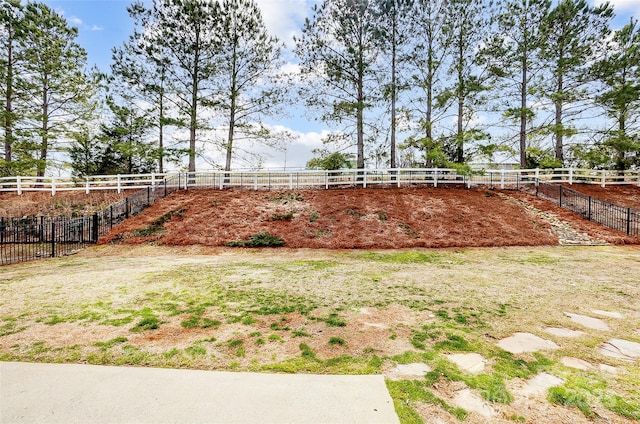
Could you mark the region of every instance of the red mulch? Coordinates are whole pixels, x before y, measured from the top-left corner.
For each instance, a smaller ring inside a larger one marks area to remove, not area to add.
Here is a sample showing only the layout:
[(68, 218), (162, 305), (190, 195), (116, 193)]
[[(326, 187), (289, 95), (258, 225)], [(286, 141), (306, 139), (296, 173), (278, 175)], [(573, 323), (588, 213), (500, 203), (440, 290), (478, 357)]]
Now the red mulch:
[[(491, 191), (482, 189), (404, 188), (400, 189), (354, 189), (265, 192), (202, 190), (175, 193), (115, 228), (102, 242), (106, 243), (116, 241), (131, 243), (155, 242), (167, 245), (191, 245), (220, 246), (229, 241), (244, 239), (253, 233), (266, 232), (282, 237), (290, 248), (373, 248), (554, 245), (558, 243), (557, 238), (549, 233), (547, 224), (512, 202), (506, 201)], [(137, 237), (130, 234), (135, 230), (146, 227), (165, 213), (180, 210), (172, 219), (164, 225), (164, 230), (148, 237)], [(289, 220), (274, 220), (274, 215), (283, 215), (293, 211), (293, 218)]]

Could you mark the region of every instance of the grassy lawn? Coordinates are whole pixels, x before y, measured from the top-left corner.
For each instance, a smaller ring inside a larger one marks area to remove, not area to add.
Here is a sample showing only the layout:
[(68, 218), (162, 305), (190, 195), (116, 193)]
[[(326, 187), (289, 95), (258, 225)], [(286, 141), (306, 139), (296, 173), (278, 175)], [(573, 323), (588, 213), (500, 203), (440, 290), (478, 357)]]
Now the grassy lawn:
[[(619, 423), (640, 418), (640, 365), (600, 355), (596, 347), (612, 337), (640, 342), (640, 249), (636, 247), (566, 247), (439, 250), (350, 251), (270, 249), (266, 250), (102, 246), (94, 247), (74, 256), (0, 267), (0, 360), (78, 363), (292, 373), (387, 373), (398, 364), (423, 362), (433, 370), (420, 380), (387, 381), (402, 422), (421, 422), (436, 411), (446, 420), (474, 420), (465, 410), (452, 404), (450, 394), (462, 386), (475, 390), (499, 412), (505, 421), (541, 420), (550, 405), (581, 421), (611, 413)], [(513, 355), (495, 346), (498, 340), (518, 332), (529, 332), (559, 344), (559, 350)], [(566, 381), (540, 401), (518, 399), (516, 389), (525, 380), (545, 370)], [(624, 319), (600, 317), (610, 325), (611, 331), (587, 330), (570, 321), (563, 312), (591, 315), (593, 310), (623, 313)], [(477, 376), (461, 371), (445, 358), (446, 353), (478, 352), (488, 361), (485, 371)], [(544, 332), (546, 326), (586, 331), (580, 338), (562, 338)], [(562, 366), (563, 357), (580, 358), (594, 366), (587, 371)], [(617, 373), (605, 373), (597, 367), (601, 364), (616, 367)]]

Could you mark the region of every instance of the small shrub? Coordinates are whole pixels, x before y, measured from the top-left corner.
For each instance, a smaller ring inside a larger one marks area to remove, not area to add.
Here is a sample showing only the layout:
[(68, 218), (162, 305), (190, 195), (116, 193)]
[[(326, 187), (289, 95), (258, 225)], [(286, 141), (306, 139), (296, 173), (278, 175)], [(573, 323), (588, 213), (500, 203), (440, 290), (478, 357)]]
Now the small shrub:
[(419, 233), (414, 230), (410, 225), (404, 223), (400, 223), (399, 226), (404, 232), (408, 237), (416, 239), (420, 237)]
[(365, 214), (357, 210), (353, 209), (347, 209), (346, 212), (347, 214), (356, 218), (360, 218), (364, 216), (365, 216)]
[(320, 219), (320, 214), (316, 211), (312, 211), (310, 216), (309, 218), (309, 222), (314, 222), (319, 219)]
[(380, 211), (376, 214), (378, 215), (378, 219), (380, 222), (384, 222), (387, 221), (388, 217), (388, 216), (387, 212), (383, 211)]
[(290, 211), (283, 214), (273, 214), (270, 219), (272, 221), (288, 221), (292, 220), (294, 216), (294, 211)]
[(247, 240), (241, 240), (230, 241), (224, 244), (229, 247), (279, 247), (285, 245), (285, 241), (281, 238), (273, 235), (269, 233), (265, 232), (266, 233), (257, 233), (249, 236)]

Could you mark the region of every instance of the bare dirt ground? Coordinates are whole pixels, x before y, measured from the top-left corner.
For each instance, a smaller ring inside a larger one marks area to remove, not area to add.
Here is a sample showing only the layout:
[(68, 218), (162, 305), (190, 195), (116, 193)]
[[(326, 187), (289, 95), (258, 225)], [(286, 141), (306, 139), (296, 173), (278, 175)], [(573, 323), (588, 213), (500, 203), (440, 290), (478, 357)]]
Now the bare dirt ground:
[[(585, 220), (578, 215), (521, 192), (511, 191), (502, 192), (480, 189), (405, 188), (401, 189), (353, 189), (264, 192), (197, 190), (175, 193), (119, 226), (102, 240), (103, 243), (122, 242), (130, 244), (151, 243), (180, 246), (185, 245), (222, 246), (231, 241), (246, 238), (252, 234), (267, 232), (284, 239), (289, 248), (385, 248), (429, 247), (433, 248), (473, 246), (477, 247), (554, 245), (559, 243), (547, 216), (538, 212), (545, 211), (556, 216), (570, 227), (574, 227), (587, 235), (584, 244), (601, 243), (629, 244), (638, 243), (638, 239)], [(163, 216), (170, 216), (159, 230), (142, 234), (139, 230), (152, 227)]]

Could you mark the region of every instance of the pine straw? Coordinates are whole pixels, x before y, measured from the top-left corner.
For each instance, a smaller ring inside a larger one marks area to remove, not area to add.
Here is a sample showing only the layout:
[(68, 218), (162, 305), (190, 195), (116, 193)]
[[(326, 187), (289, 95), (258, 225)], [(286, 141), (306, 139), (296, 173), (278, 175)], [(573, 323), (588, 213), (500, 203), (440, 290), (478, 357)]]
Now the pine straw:
[(79, 216), (91, 214), (106, 207), (111, 204), (116, 202), (133, 193), (122, 192), (119, 194), (114, 191), (95, 191), (88, 194), (81, 191), (59, 192), (53, 197), (50, 192), (28, 192), (21, 195), (4, 193), (0, 194), (0, 217), (46, 216)]
[[(562, 220), (571, 224), (578, 231), (588, 234), (593, 238), (603, 240), (608, 243), (620, 245), (627, 244), (640, 244), (640, 237), (634, 237), (592, 221), (583, 218), (582, 216), (567, 209), (562, 208), (550, 202), (537, 197), (534, 195), (518, 191), (504, 192), (513, 197), (526, 202), (543, 211), (552, 213)], [(610, 198), (617, 199), (614, 194), (610, 194)]]
[[(549, 232), (549, 225), (520, 207), (484, 189), (403, 188), (399, 189), (354, 189), (265, 192), (202, 190), (175, 193), (119, 226), (102, 240), (103, 244), (118, 241), (134, 244), (150, 242), (176, 246), (186, 245), (221, 246), (232, 240), (245, 239), (251, 234), (265, 232), (284, 238), (287, 247), (328, 248), (332, 249), (361, 248), (444, 247), (472, 246), (476, 247), (557, 245), (558, 239)], [(182, 207), (182, 213), (164, 225), (164, 231), (149, 237), (136, 237), (132, 235), (135, 230), (149, 226), (161, 216)], [(273, 217), (293, 211), (294, 215), (291, 220), (277, 220)]]
[(620, 205), (640, 210), (640, 186), (631, 185), (611, 186), (603, 187), (599, 185), (587, 184), (572, 184), (574, 185), (565, 184), (564, 186), (568, 188), (579, 192), (589, 196)]

